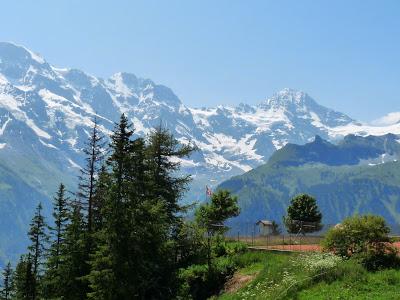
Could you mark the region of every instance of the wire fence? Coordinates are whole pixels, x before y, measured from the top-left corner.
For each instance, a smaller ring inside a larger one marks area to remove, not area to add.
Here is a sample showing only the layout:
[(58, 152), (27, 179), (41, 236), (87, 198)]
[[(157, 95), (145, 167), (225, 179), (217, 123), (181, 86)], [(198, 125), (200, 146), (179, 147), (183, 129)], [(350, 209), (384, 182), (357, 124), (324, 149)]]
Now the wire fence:
[[(320, 227), (315, 227), (315, 231), (311, 230), (302, 230), (299, 226), (299, 230), (294, 233), (287, 232), (285, 225), (282, 223), (278, 223), (277, 225), (278, 230), (274, 233), (263, 230), (263, 225), (255, 222), (239, 222), (228, 224), (228, 229), (225, 234), (227, 239), (243, 242), (253, 247), (262, 248), (271, 250), (294, 251), (317, 251), (321, 249), (320, 245), (327, 231), (332, 227), (336, 226), (338, 224), (325, 224)], [(388, 226), (392, 229), (390, 235), (396, 240), (400, 240), (400, 226), (396, 224)], [(311, 224), (302, 224), (306, 229), (307, 225), (310, 229)]]

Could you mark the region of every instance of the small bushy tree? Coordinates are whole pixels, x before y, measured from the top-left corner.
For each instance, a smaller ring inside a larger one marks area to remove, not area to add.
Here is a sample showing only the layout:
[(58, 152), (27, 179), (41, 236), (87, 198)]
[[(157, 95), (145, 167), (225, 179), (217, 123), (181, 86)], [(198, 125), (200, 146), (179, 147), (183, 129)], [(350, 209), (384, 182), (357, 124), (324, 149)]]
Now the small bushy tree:
[(237, 203), (237, 197), (231, 195), (229, 191), (225, 190), (219, 190), (212, 195), (210, 203), (206, 203), (199, 207), (195, 213), (196, 219), (197, 224), (206, 231), (207, 235), (208, 263), (209, 269), (211, 266), (211, 240), (214, 235), (223, 233), (225, 231), (224, 222), (228, 219), (239, 215), (240, 210)]
[(342, 256), (350, 257), (356, 254), (365, 254), (371, 251), (377, 253), (382, 253), (386, 251), (387, 247), (390, 243), (390, 239), (388, 235), (391, 229), (386, 225), (385, 221), (382, 217), (373, 215), (364, 215), (362, 216), (354, 216), (347, 218), (341, 223), (330, 229), (327, 233), (323, 242), (323, 247), (325, 251), (330, 251)]
[(272, 221), (271, 227), (272, 231), (271, 229), (271, 234), (274, 236), (280, 235), (281, 234), (281, 230), (278, 223), (274, 221)]
[(239, 215), (240, 210), (237, 204), (237, 197), (231, 195), (229, 191), (225, 190), (219, 190), (212, 195), (210, 203), (207, 203), (199, 207), (196, 213), (196, 219), (199, 225), (204, 228), (212, 235), (222, 232), (224, 229), (223, 225), (225, 221), (229, 218)]
[(315, 198), (309, 195), (305, 194), (301, 194), (291, 199), (290, 204), (287, 210), (287, 214), (284, 218), (284, 223), (289, 233), (301, 233), (303, 234), (318, 231), (322, 228), (321, 219), (322, 221), (322, 215), (317, 205)]
[(355, 216), (345, 219), (342, 223), (337, 225), (329, 230), (323, 242), (323, 247), (325, 251), (331, 251), (339, 255), (349, 257), (354, 257), (359, 260), (366, 269), (371, 270), (375, 270), (385, 268), (389, 268), (400, 267), (400, 259), (397, 255), (398, 251), (392, 244), (392, 242), (388, 235), (390, 231), (383, 217), (370, 215)]

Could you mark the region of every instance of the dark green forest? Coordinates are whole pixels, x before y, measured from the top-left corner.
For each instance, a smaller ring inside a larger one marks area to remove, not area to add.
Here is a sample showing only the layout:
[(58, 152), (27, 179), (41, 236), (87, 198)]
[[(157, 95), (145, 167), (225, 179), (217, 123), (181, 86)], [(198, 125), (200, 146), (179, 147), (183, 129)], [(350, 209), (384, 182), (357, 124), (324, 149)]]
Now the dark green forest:
[(182, 206), (179, 201), (185, 192), (191, 176), (179, 175), (179, 164), (176, 159), (188, 156), (197, 149), (190, 145), (182, 145), (161, 125), (145, 138), (134, 138), (134, 127), (123, 114), (111, 135), (111, 144), (105, 145), (105, 137), (99, 132), (96, 119), (85, 148), (86, 164), (80, 173), (78, 190), (73, 194), (61, 183), (53, 201), (53, 219), (45, 220), (42, 205), (38, 205), (31, 222), (28, 234), (30, 244), (26, 253), (21, 256), (14, 269), (9, 263), (4, 271), (0, 299), (36, 300), (43, 299), (205, 299), (217, 291), (234, 268), (230, 264), (221, 260), (229, 253), (240, 251), (240, 246), (228, 246), (223, 239), (224, 221), (239, 214), (236, 198), (226, 191), (220, 191), (213, 194), (209, 202), (198, 207), (193, 220), (187, 217), (194, 205)]

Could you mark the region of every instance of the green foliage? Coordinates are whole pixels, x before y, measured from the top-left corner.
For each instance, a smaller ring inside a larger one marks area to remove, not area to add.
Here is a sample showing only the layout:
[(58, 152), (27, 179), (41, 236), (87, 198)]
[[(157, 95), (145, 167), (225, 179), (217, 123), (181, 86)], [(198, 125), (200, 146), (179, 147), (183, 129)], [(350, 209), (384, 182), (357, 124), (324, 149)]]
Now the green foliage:
[(221, 289), (229, 277), (233, 275), (236, 267), (232, 259), (228, 257), (221, 257), (214, 261), (211, 269), (206, 265), (192, 265), (186, 269), (180, 271), (179, 278), (182, 283), (179, 293), (179, 299), (193, 299), (200, 300), (207, 299), (213, 295), (217, 294)]
[[(239, 243), (227, 243), (222, 236), (224, 220), (239, 214), (236, 198), (226, 191), (220, 191), (214, 194), (210, 203), (200, 207), (200, 217), (193, 221), (184, 220), (185, 208), (178, 203), (191, 177), (180, 175), (178, 159), (187, 156), (195, 149), (189, 145), (183, 146), (166, 130), (159, 126), (146, 138), (134, 138), (132, 126), (123, 114), (111, 137), (109, 155), (104, 166), (98, 166), (102, 153), (100, 145), (101, 139), (96, 132), (96, 124), (86, 150), (87, 165), (82, 174), (76, 199), (70, 200), (65, 196), (65, 187), (62, 183), (54, 199), (54, 226), (50, 227), (50, 246), (45, 252), (44, 243), (46, 237), (44, 220), (39, 206), (33, 219), (29, 234), (32, 242), (28, 256), (22, 258), (16, 269), (16, 299), (65, 299), (69, 300), (92, 299), (106, 300), (143, 299), (175, 299), (179, 294), (186, 298), (202, 299), (217, 292), (236, 268), (234, 258), (245, 251), (246, 245)], [(43, 273), (41, 267), (44, 253), (47, 257)]]
[(206, 246), (204, 242), (204, 230), (201, 229), (196, 222), (190, 221), (185, 221), (181, 220), (177, 229), (175, 240), (176, 246), (176, 260), (178, 260), (178, 266), (182, 268), (187, 267), (192, 264), (199, 264), (203, 263), (206, 259), (207, 255), (207, 250)]
[(272, 225), (271, 227), (272, 231), (271, 234), (275, 236), (279, 235), (281, 234), (281, 230), (278, 223), (274, 221), (272, 221)]
[(335, 226), (328, 231), (323, 242), (323, 246), (325, 250), (334, 252), (342, 256), (352, 256), (353, 254), (366, 253), (369, 249), (373, 248), (377, 251), (383, 250), (386, 243), (391, 242), (388, 236), (390, 229), (386, 224), (384, 219), (380, 216), (368, 215), (360, 216), (356, 215), (345, 219), (342, 223)]
[(28, 256), (21, 256), (21, 257), (16, 267), (14, 278), (14, 296), (16, 300), (31, 300), (36, 298), (36, 280), (35, 276), (33, 272), (32, 260), (29, 254)]
[(400, 282), (400, 270), (382, 270), (374, 272), (368, 272), (357, 259), (343, 259), (332, 254), (314, 253), (303, 254), (259, 252), (247, 252), (235, 258), (235, 263), (240, 269), (236, 272), (245, 276), (251, 274), (255, 278), (238, 290), (231, 293), (224, 293), (217, 299), (224, 300), (230, 300), (253, 299), (257, 300), (280, 299), (378, 299), (398, 299), (398, 286)]
[(228, 218), (235, 217), (239, 215), (240, 210), (237, 203), (237, 197), (231, 195), (230, 191), (224, 190), (219, 190), (212, 195), (210, 203), (206, 203), (200, 206), (196, 211), (196, 220), (199, 225), (207, 230), (210, 234), (220, 233), (225, 230), (223, 224)]
[(345, 217), (357, 214), (374, 213), (383, 216), (389, 224), (400, 224), (400, 214), (398, 209), (400, 202), (400, 162), (389, 162), (373, 166), (364, 165), (346, 166), (328, 166), (320, 164), (307, 164), (296, 167), (276, 167), (266, 164), (242, 175), (234, 177), (220, 185), (219, 188), (229, 190), (240, 198), (241, 213), (236, 222), (249, 220), (266, 219), (273, 220), (286, 214), (290, 199), (300, 193), (306, 193), (314, 196), (318, 201), (318, 206), (323, 215), (323, 224), (335, 224), (342, 221)]
[(195, 212), (195, 218), (196, 222), (200, 228), (202, 228), (207, 235), (207, 259), (208, 267), (211, 268), (212, 252), (212, 246), (213, 238), (215, 234), (221, 234), (225, 232), (226, 228), (223, 223), (229, 218), (239, 215), (240, 210), (237, 203), (237, 197), (231, 195), (229, 191), (225, 190), (219, 190), (212, 195), (210, 203), (206, 203), (197, 208)]
[(291, 253), (278, 253), (258, 251), (256, 252), (246, 252), (233, 258), (235, 265), (239, 268), (236, 274), (240, 277), (245, 276), (252, 278), (250, 282), (242, 286), (239, 290), (223, 294), (214, 299), (229, 300), (254, 299), (256, 300), (281, 299), (383, 299), (398, 299), (398, 293), (400, 281), (400, 269), (382, 270), (371, 272), (364, 268), (360, 260), (353, 258), (342, 258), (336, 255), (328, 253), (305, 253), (301, 254)]
[(47, 252), (46, 271), (42, 283), (42, 293), (45, 298), (53, 298), (60, 297), (63, 287), (60, 269), (60, 265), (64, 263), (63, 251), (63, 247), (66, 236), (66, 231), (69, 214), (68, 209), (68, 199), (65, 194), (65, 186), (60, 183), (59, 189), (53, 201), (53, 210), (54, 226), (49, 226), (51, 239), (50, 246)]
[(400, 261), (397, 255), (397, 251), (391, 244), (391, 240), (388, 235), (390, 231), (384, 219), (380, 216), (369, 215), (355, 216), (345, 219), (342, 223), (335, 226), (328, 231), (322, 245), (326, 251), (331, 251), (339, 255), (348, 257), (355, 256), (360, 259), (362, 263), (367, 269), (374, 270), (382, 268), (394, 267), (398, 267)]
[(232, 256), (234, 255), (243, 253), (247, 251), (247, 246), (245, 243), (239, 242), (231, 242), (227, 241), (219, 236), (218, 236), (213, 244), (212, 251), (215, 257), (228, 256)]
[(50, 287), (55, 284), (59, 284), (56, 290), (52, 291), (57, 295), (61, 295), (66, 299), (85, 299), (85, 296), (88, 290), (87, 285), (82, 279), (88, 270), (88, 266), (86, 260), (88, 256), (85, 241), (85, 231), (86, 227), (84, 222), (80, 203), (77, 201), (73, 201), (69, 206), (68, 216), (69, 222), (66, 227), (65, 232), (65, 238), (61, 248), (59, 268), (56, 273), (59, 276), (54, 276), (50, 273), (46, 281)]
[(374, 249), (370, 249), (365, 253), (359, 256), (362, 264), (367, 270), (372, 271), (394, 268), (399, 269), (400, 267), (400, 260), (397, 249), (386, 244), (383, 251), (381, 250), (377, 251)]
[[(104, 148), (105, 146), (104, 137), (99, 129), (98, 121), (96, 117), (93, 120), (93, 126), (89, 137), (83, 150), (83, 152), (86, 156), (85, 160), (86, 164), (81, 170), (81, 174), (79, 177), (79, 188), (78, 197), (82, 204), (82, 208), (85, 212), (84, 215), (87, 226), (88, 236), (90, 238), (93, 231), (93, 222), (94, 216), (93, 216), (95, 208), (94, 197), (98, 177), (104, 157)], [(88, 248), (92, 247), (91, 240), (88, 240)]]
[(14, 281), (13, 283), (14, 277), (14, 273), (11, 267), (11, 263), (9, 262), (6, 266), (2, 273), (3, 279), (2, 288), (1, 286), (0, 295), (0, 300), (9, 300), (13, 297), (14, 291)]
[(30, 224), (30, 228), (28, 234), (31, 243), (28, 248), (29, 254), (26, 264), (27, 265), (26, 274), (26, 279), (30, 283), (26, 285), (29, 290), (25, 293), (31, 293), (32, 299), (36, 299), (40, 294), (40, 288), (42, 273), (42, 266), (44, 259), (46, 249), (45, 248), (46, 244), (48, 240), (48, 236), (46, 231), (47, 225), (44, 218), (42, 214), (42, 206), (40, 202), (37, 207), (34, 215)]
[[(337, 280), (325, 281), (321, 281), (314, 285), (300, 291), (296, 295), (299, 300), (313, 300), (318, 299), (322, 300), (331, 299), (354, 299), (358, 300), (371, 299), (383, 300), (394, 299), (392, 300), (398, 299), (399, 286), (400, 282), (400, 271), (396, 270), (383, 270), (376, 272), (367, 272), (363, 267), (351, 260), (341, 264), (339, 268), (343, 275)], [(344, 269), (343, 265), (347, 265)]]
[(33, 272), (35, 277), (39, 275), (43, 257), (44, 257), (45, 247), (48, 237), (46, 231), (47, 225), (42, 214), (42, 206), (40, 202), (36, 209), (35, 214), (31, 221), (30, 228), (28, 234), (31, 244), (28, 248), (30, 254), (32, 258), (33, 268)]
[(291, 199), (290, 204), (287, 209), (287, 214), (284, 218), (284, 222), (287, 229), (289, 233), (306, 233), (318, 231), (322, 228), (321, 222), (322, 216), (314, 198), (306, 194), (301, 194)]
[(243, 259), (240, 259), (245, 252), (247, 252), (247, 247), (244, 243), (236, 242), (228, 242), (220, 237), (218, 237), (214, 244), (213, 249), (214, 257), (210, 265), (206, 264), (192, 264), (185, 268), (181, 268), (179, 274), (180, 285), (179, 294), (179, 299), (207, 299), (213, 295), (217, 294), (232, 275), (236, 269), (244, 264)]
[(188, 264), (190, 260), (201, 256), (201, 249), (194, 249), (192, 242), (196, 245), (198, 237), (197, 229), (182, 225), (180, 214), (184, 211), (178, 202), (190, 178), (186, 176), (180, 177), (176, 175), (180, 165), (172, 158), (188, 156), (193, 149), (189, 146), (180, 146), (177, 140), (166, 130), (160, 126), (151, 133), (147, 140), (139, 138), (134, 140), (131, 125), (123, 114), (112, 135), (111, 154), (107, 161), (108, 169), (102, 175), (104, 179), (103, 193), (99, 194), (101, 206), (99, 223), (101, 228), (95, 235), (97, 247), (90, 260), (90, 274), (85, 277), (89, 280), (91, 290), (88, 295), (93, 299), (108, 299), (155, 298), (160, 299), (172, 297), (176, 289), (176, 266)]

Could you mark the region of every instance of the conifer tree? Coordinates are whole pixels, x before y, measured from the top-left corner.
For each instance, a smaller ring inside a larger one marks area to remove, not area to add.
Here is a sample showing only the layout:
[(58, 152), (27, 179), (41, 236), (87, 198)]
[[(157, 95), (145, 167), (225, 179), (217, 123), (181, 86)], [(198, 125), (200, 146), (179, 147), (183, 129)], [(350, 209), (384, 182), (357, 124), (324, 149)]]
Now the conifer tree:
[(99, 173), (94, 192), (93, 197), (93, 211), (92, 215), (93, 223), (93, 232), (98, 233), (103, 226), (103, 213), (105, 200), (108, 194), (109, 189), (110, 185), (110, 177), (105, 166), (103, 165)]
[(149, 156), (151, 182), (153, 186), (152, 189), (152, 196), (161, 199), (166, 202), (168, 216), (171, 220), (175, 218), (177, 213), (181, 211), (181, 208), (178, 202), (181, 197), (186, 190), (187, 185), (190, 181), (190, 176), (185, 176), (177, 177), (176, 174), (180, 167), (180, 163), (176, 160), (179, 158), (187, 157), (196, 149), (189, 145), (181, 145), (168, 130), (159, 125), (149, 136), (148, 156)]
[(59, 267), (59, 272), (61, 280), (58, 293), (63, 296), (63, 299), (86, 299), (86, 294), (88, 290), (87, 282), (82, 278), (88, 274), (88, 266), (86, 261), (87, 257), (87, 250), (85, 240), (86, 225), (83, 219), (82, 209), (80, 201), (74, 200), (69, 203), (69, 211), (68, 216), (69, 222), (66, 227), (65, 232), (65, 236), (60, 257), (60, 261), (62, 262)]
[(32, 270), (34, 285), (32, 293), (32, 298), (36, 299), (39, 291), (39, 287), (41, 272), (41, 265), (42, 265), (45, 252), (45, 246), (47, 242), (48, 238), (46, 231), (47, 225), (42, 214), (42, 206), (40, 202), (37, 207), (33, 218), (31, 222), (30, 227), (28, 234), (31, 244), (28, 248), (29, 252), (29, 256), (28, 263), (32, 265)]
[(91, 299), (160, 299), (173, 298), (176, 271), (175, 254), (173, 239), (176, 228), (180, 222), (180, 215), (182, 208), (178, 202), (190, 178), (185, 176), (178, 177), (179, 164), (176, 159), (189, 155), (193, 149), (189, 146), (180, 146), (168, 131), (160, 127), (146, 139), (140, 138), (133, 139), (133, 133), (132, 126), (123, 114), (111, 137), (110, 156), (107, 161), (108, 172), (102, 174), (104, 183), (103, 187), (107, 190), (101, 200), (101, 230), (97, 232), (98, 241), (96, 250), (90, 261), (91, 271), (88, 277), (92, 291), (88, 294)]
[(128, 247), (130, 235), (128, 230), (127, 217), (128, 190), (130, 158), (130, 152), (132, 149), (132, 143), (131, 139), (133, 132), (126, 116), (122, 114), (119, 124), (117, 124), (111, 137), (111, 154), (106, 163), (110, 169), (109, 188), (109, 194), (102, 210), (103, 214), (104, 227), (98, 235), (99, 239), (99, 244), (96, 252), (91, 261), (92, 270), (88, 277), (93, 291), (88, 295), (94, 299), (128, 299), (127, 297), (134, 295), (133, 288), (129, 283), (129, 272), (134, 272), (134, 270), (129, 270), (129, 264), (126, 259), (135, 254), (128, 251)]
[[(159, 277), (154, 273), (150, 272), (146, 282), (146, 297), (161, 298), (163, 294), (157, 294), (158, 291), (164, 291), (164, 295), (166, 287), (172, 289), (175, 281), (175, 271), (177, 266), (174, 258), (178, 247), (178, 242), (179, 228), (181, 225), (181, 218), (184, 208), (180, 206), (179, 201), (185, 191), (190, 180), (190, 176), (178, 176), (179, 172), (180, 164), (178, 159), (188, 156), (196, 149), (189, 145), (181, 145), (168, 130), (159, 125), (148, 137), (147, 156), (147, 161), (149, 172), (147, 185), (149, 192), (149, 198), (153, 204), (149, 210), (147, 218), (152, 218), (152, 223), (147, 225), (144, 232), (145, 240), (150, 241), (148, 245), (143, 246), (147, 264), (150, 266), (149, 270), (155, 270), (159, 273), (165, 274), (165, 276)], [(157, 247), (151, 248), (151, 244)], [(152, 257), (147, 254), (153, 253)]]
[(51, 233), (53, 240), (50, 249), (50, 254), (53, 259), (53, 264), (48, 268), (58, 269), (60, 262), (61, 248), (65, 238), (65, 233), (68, 220), (68, 199), (65, 194), (66, 192), (64, 184), (61, 183), (58, 190), (56, 196), (53, 201), (53, 215), (55, 226), (51, 228)]
[(5, 268), (2, 275), (3, 275), (3, 282), (2, 287), (0, 293), (0, 299), (3, 300), (9, 300), (12, 298), (13, 294), (13, 271), (11, 267), (11, 263), (9, 261)]
[(61, 286), (62, 288), (60, 273), (60, 265), (63, 263), (64, 245), (66, 229), (68, 222), (68, 199), (65, 194), (66, 193), (65, 186), (61, 183), (56, 195), (53, 200), (53, 209), (54, 227), (49, 227), (51, 240), (46, 265), (46, 270), (43, 282), (43, 292), (46, 298), (52, 298), (62, 295), (60, 293)]
[(83, 151), (86, 156), (86, 164), (81, 171), (79, 190), (78, 194), (83, 205), (83, 209), (87, 210), (86, 211), (87, 225), (87, 230), (90, 236), (92, 232), (93, 222), (93, 212), (94, 200), (93, 200), (97, 178), (101, 167), (101, 164), (104, 158), (104, 145), (105, 147), (104, 137), (100, 131), (98, 123), (97, 118), (94, 118), (93, 123), (91, 134), (89, 138)]
[(26, 256), (22, 255), (16, 267), (14, 278), (14, 298), (17, 300), (36, 300), (36, 282), (35, 277), (33, 273), (32, 266), (32, 260), (30, 254)]

